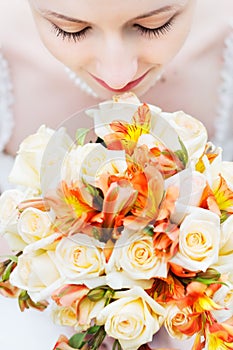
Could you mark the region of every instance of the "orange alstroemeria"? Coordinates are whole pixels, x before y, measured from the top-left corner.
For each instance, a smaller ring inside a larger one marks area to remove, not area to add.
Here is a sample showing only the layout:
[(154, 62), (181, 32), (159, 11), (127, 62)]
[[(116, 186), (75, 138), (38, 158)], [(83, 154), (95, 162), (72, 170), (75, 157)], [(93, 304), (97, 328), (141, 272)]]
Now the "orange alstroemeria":
[(186, 296), (182, 299), (179, 300), (179, 307), (183, 308), (184, 307), (190, 306), (193, 308), (193, 312), (201, 314), (201, 313), (208, 312), (214, 310), (218, 310), (222, 309), (222, 306), (221, 306), (214, 302), (215, 301), (211, 298), (214, 290), (216, 290), (215, 286), (217, 285), (213, 283), (213, 291), (212, 289), (212, 285), (208, 286), (202, 283), (196, 281), (192, 281), (194, 282), (189, 283), (186, 289)]
[(22, 201), (22, 202), (18, 204), (17, 209), (18, 207), (19, 212), (23, 212), (25, 209), (30, 208), (32, 207), (45, 212), (50, 210), (50, 208), (49, 204), (46, 200), (42, 198), (37, 198), (39, 199), (33, 199)]
[(178, 249), (179, 238), (179, 234), (180, 230), (179, 229), (176, 225), (171, 223), (168, 221), (164, 221), (155, 225), (153, 232), (154, 233), (153, 238), (153, 243), (156, 256), (165, 258), (168, 260), (172, 258), (176, 253)]
[(94, 235), (98, 239), (102, 241), (106, 242), (110, 239), (118, 239), (123, 227), (123, 222), (125, 218), (128, 214), (131, 215), (130, 212), (137, 198), (138, 193), (133, 187), (129, 180), (122, 178), (118, 178), (116, 177), (109, 187), (107, 191), (104, 195), (103, 203), (101, 212), (99, 212), (94, 216), (91, 219), (82, 232), (83, 232), (89, 235)]
[(184, 165), (175, 153), (168, 149), (164, 146), (161, 144), (158, 145), (160, 146), (156, 147), (155, 147), (150, 150), (151, 158), (151, 163), (155, 165), (165, 178), (168, 178), (174, 175), (184, 169)]
[(127, 154), (132, 154), (137, 144), (139, 137), (144, 134), (148, 134), (150, 131), (151, 112), (147, 104), (144, 103), (143, 105), (139, 106), (137, 111), (134, 115), (130, 124), (124, 121), (113, 121), (110, 126), (114, 133), (105, 136), (104, 140), (108, 148), (108, 149), (121, 150), (125, 150)]
[(226, 212), (230, 214), (233, 214), (233, 192), (229, 187), (225, 179), (220, 175), (219, 178), (218, 182), (214, 185), (213, 190), (214, 195), (217, 203), (221, 212)]
[(178, 249), (179, 237), (179, 228), (177, 225), (170, 223), (170, 217), (174, 209), (176, 201), (179, 195), (179, 190), (174, 186), (168, 188), (164, 197), (162, 201), (159, 206), (158, 215), (155, 222), (153, 232), (153, 242), (156, 256), (159, 256), (167, 259), (168, 260), (172, 258), (176, 253)]
[[(205, 165), (203, 161), (203, 156), (206, 156), (210, 164), (216, 159), (219, 154), (217, 153), (213, 153), (212, 154), (209, 149), (209, 145), (207, 143), (206, 148), (203, 154), (200, 158), (196, 164), (195, 169), (197, 171), (203, 174), (206, 169)], [(207, 153), (209, 152), (211, 153)]]
[(185, 289), (182, 283), (177, 279), (169, 273), (167, 277), (168, 278), (155, 278), (155, 280), (152, 287), (148, 292), (157, 302), (166, 303), (173, 302), (180, 299), (180, 298), (184, 298), (185, 294)]
[(228, 350), (233, 349), (233, 326), (226, 323), (219, 323), (215, 322), (207, 327), (206, 332), (206, 337), (208, 345), (208, 349), (211, 350), (221, 349), (222, 350)]
[(220, 216), (221, 216), (221, 212), (220, 210), (214, 194), (214, 193), (210, 187), (209, 184), (206, 184), (206, 186), (202, 194), (202, 197), (199, 206), (202, 208), (207, 209), (211, 211)]
[(60, 186), (55, 193), (50, 193), (46, 195), (46, 200), (55, 213), (56, 217), (54, 224), (54, 228), (67, 235), (76, 232), (82, 228), (98, 211), (92, 206), (92, 198), (83, 184), (82, 188), (76, 185), (70, 187), (63, 181)]

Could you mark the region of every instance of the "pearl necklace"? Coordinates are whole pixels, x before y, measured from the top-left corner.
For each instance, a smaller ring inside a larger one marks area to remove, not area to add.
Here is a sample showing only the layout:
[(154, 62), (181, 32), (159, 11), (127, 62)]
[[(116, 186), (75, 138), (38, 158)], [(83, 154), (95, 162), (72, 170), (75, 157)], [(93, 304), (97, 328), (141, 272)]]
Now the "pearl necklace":
[(93, 90), (84, 80), (77, 76), (77, 74), (67, 67), (65, 67), (65, 70), (68, 75), (68, 76), (74, 83), (79, 88), (90, 96), (94, 97), (95, 98), (99, 98), (99, 97)]

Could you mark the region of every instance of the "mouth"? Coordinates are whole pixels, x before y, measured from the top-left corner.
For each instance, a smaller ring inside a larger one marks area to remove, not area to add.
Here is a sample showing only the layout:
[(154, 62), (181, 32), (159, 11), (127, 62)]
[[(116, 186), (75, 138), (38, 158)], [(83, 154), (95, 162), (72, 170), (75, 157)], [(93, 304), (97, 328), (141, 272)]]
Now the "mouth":
[(119, 93), (126, 92), (132, 89), (138, 85), (145, 77), (148, 73), (148, 71), (145, 73), (140, 77), (130, 82), (122, 88), (120, 89), (116, 89), (112, 88), (102, 80), (98, 78), (93, 75), (91, 75), (100, 85), (109, 90), (113, 92)]

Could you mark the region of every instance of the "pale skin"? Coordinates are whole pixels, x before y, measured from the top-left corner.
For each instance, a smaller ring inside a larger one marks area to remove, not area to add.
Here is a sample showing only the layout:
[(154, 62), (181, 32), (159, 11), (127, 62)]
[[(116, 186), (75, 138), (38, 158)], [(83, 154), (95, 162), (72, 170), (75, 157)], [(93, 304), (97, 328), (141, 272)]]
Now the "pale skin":
[[(6, 0), (0, 4), (0, 42), (9, 61), (13, 81), (15, 100), (14, 110), (15, 126), (12, 137), (6, 149), (9, 154), (15, 154), (22, 139), (37, 129), (42, 123), (55, 128), (65, 119), (75, 112), (109, 98), (136, 81), (140, 80), (132, 89), (143, 101), (155, 104), (167, 111), (183, 110), (203, 121), (208, 129), (210, 137), (214, 134), (213, 122), (216, 115), (216, 107), (218, 103), (217, 88), (220, 82), (221, 56), (224, 45), (224, 40), (229, 30), (228, 23), (233, 11), (233, 4), (232, 0), (92, 0), (39, 0), (29, 1), (34, 18), (34, 23), (26, 1)], [(62, 64), (68, 66), (82, 76), (101, 98), (95, 99), (80, 91), (68, 78), (64, 71)], [(180, 345), (164, 342), (161, 334), (161, 342), (156, 346), (169, 346), (180, 349)], [(164, 69), (163, 77), (154, 85), (157, 75)], [(74, 40), (74, 34), (81, 31), (83, 36)], [(61, 18), (58, 14), (71, 18)], [(70, 37), (62, 32), (71, 33)], [(190, 344), (183, 347), (191, 348)], [(45, 48), (50, 51), (51, 56)]]
[[(7, 12), (1, 11), (1, 40), (11, 67), (16, 102), (14, 108), (14, 112), (16, 127), (6, 151), (14, 155), (19, 144), (24, 137), (33, 132), (43, 123), (56, 128), (65, 119), (75, 112), (96, 103), (128, 88), (133, 91), (144, 101), (156, 104), (168, 111), (182, 109), (203, 121), (208, 129), (210, 137), (214, 134), (213, 122), (218, 101), (217, 88), (220, 81), (219, 74), (222, 62), (223, 41), (229, 29), (227, 25), (233, 6), (232, 1), (225, 0), (220, 4), (218, 0), (185, 0), (150, 0), (138, 1), (134, 0), (120, 1), (98, 0), (98, 6), (93, 6), (97, 0), (29, 0), (38, 31), (45, 45), (52, 55), (46, 50), (40, 40), (26, 3), (19, 2), (15, 1), (14, 12), (11, 5), (3, 4)], [(82, 92), (67, 78), (62, 63), (70, 67), (86, 80), (101, 98), (95, 99)], [(159, 72), (165, 69), (160, 81), (153, 85)], [(131, 87), (137, 79), (142, 80), (135, 86)], [(12, 21), (5, 19), (13, 14)], [(74, 36), (81, 31), (81, 37)], [(17, 27), (15, 31), (11, 31), (13, 26)], [(58, 15), (69, 17), (65, 19)]]

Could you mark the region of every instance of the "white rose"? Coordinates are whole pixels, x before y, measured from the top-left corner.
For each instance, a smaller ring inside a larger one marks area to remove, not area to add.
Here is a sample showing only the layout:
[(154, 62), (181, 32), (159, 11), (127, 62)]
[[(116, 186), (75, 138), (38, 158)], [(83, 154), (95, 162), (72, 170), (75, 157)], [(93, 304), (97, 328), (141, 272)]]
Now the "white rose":
[(53, 291), (60, 287), (63, 282), (61, 276), (57, 267), (53, 251), (41, 250), (31, 251), (27, 253), (23, 253), (18, 259), (18, 263), (16, 267), (13, 271), (10, 276), (10, 280), (11, 284), (17, 287), (28, 291), (28, 293), (35, 302), (42, 300), (49, 297)]
[[(147, 234), (139, 232), (131, 232), (125, 229), (122, 233), (122, 235), (116, 243), (108, 263), (106, 266), (107, 276), (107, 281), (110, 286), (115, 289), (127, 288), (137, 284), (140, 286), (144, 287), (145, 280), (148, 280), (147, 287), (148, 289), (154, 281), (151, 280), (155, 277), (167, 277), (167, 263), (155, 255), (153, 243), (153, 237)], [(116, 277), (115, 271), (119, 272), (117, 280)], [(127, 279), (123, 276), (126, 275)]]
[(151, 341), (153, 336), (159, 329), (163, 320), (163, 316), (165, 312), (164, 308), (156, 302), (140, 287), (135, 287), (127, 291), (120, 292), (116, 292), (114, 296), (116, 300), (112, 302), (101, 311), (97, 317), (97, 324), (104, 325), (107, 334), (112, 337), (119, 340), (120, 344), (123, 349), (132, 350), (138, 349), (143, 344), (145, 344)]
[(95, 184), (95, 179), (98, 178), (101, 173), (108, 173), (112, 174), (119, 173), (123, 173), (127, 168), (127, 164), (125, 158), (125, 151), (115, 151), (109, 150), (104, 147), (100, 144), (89, 143), (83, 146), (78, 146), (72, 149), (67, 155), (64, 162), (62, 170), (63, 177), (68, 183), (72, 181), (81, 180), (83, 178), (90, 183)]
[(100, 284), (102, 283), (99, 277), (103, 273), (104, 269), (105, 261), (104, 255), (102, 249), (105, 246), (93, 238), (92, 238), (84, 234), (76, 234), (69, 237), (62, 238), (58, 244), (56, 248), (56, 257), (59, 264), (59, 268), (63, 275), (68, 281), (72, 281), (83, 283), (89, 288), (88, 280), (91, 284), (96, 277)]
[(9, 180), (10, 182), (32, 188), (37, 190), (40, 189), (40, 170), (43, 154), (44, 151), (48, 143), (54, 132), (52, 129), (46, 128), (43, 124), (36, 133), (27, 137), (20, 145), (13, 168), (9, 176)]
[(178, 134), (183, 142), (186, 148), (191, 159), (199, 158), (203, 154), (208, 138), (207, 131), (203, 124), (197, 119), (187, 114), (182, 111), (178, 111), (173, 113), (163, 113), (169, 122), (171, 126), (175, 129)]
[(227, 285), (222, 285), (222, 287), (214, 294), (213, 299), (217, 304), (223, 307), (221, 310), (214, 310), (213, 312), (215, 317), (217, 318), (218, 322), (223, 322), (231, 318), (233, 313), (233, 284), (227, 282)]
[(88, 297), (84, 297), (80, 302), (77, 308), (77, 314), (76, 316), (77, 322), (75, 326), (75, 330), (81, 332), (79, 331), (84, 331), (88, 329), (95, 321), (97, 317), (104, 308), (106, 301), (107, 300), (103, 298), (97, 302), (91, 301)]
[(166, 114), (164, 113), (158, 114), (160, 113), (152, 113), (152, 118), (151, 129), (149, 134), (143, 134), (139, 137), (138, 142), (138, 146), (146, 145), (149, 149), (156, 147), (161, 147), (161, 144), (168, 149), (174, 152), (180, 150), (181, 150), (181, 144), (179, 139), (179, 135), (176, 130), (176, 129), (171, 126), (166, 118)]
[(73, 327), (77, 324), (77, 320), (76, 311), (73, 307), (64, 307), (57, 306), (53, 308), (52, 313), (52, 319), (54, 323), (63, 326)]
[(168, 333), (172, 338), (176, 338), (180, 340), (184, 340), (190, 337), (181, 332), (180, 331), (177, 327), (181, 326), (185, 326), (189, 321), (190, 320), (188, 316), (192, 313), (192, 309), (187, 307), (181, 310), (175, 305), (170, 305), (172, 306), (168, 306), (166, 310), (167, 312), (165, 320), (164, 325)]
[(218, 255), (220, 240), (220, 220), (218, 216), (210, 211), (200, 208), (193, 208), (193, 212), (187, 215), (180, 226), (179, 243), (179, 248), (177, 254), (170, 260), (178, 265), (182, 266), (191, 271), (206, 271), (207, 268), (218, 260)]
[(226, 274), (228, 278), (228, 283), (229, 281), (232, 285), (233, 283), (233, 271), (232, 266), (233, 256), (233, 252), (230, 253), (219, 255), (218, 260), (212, 267), (216, 269), (219, 273), (224, 274)]
[(226, 180), (228, 185), (231, 190), (233, 190), (233, 162), (229, 162), (223, 161), (221, 164), (221, 174), (225, 180)]
[[(206, 178), (207, 181), (211, 188), (212, 188), (215, 181), (219, 178), (219, 174), (221, 173), (222, 163), (222, 150), (218, 148), (216, 151), (217, 155), (218, 154), (215, 159), (210, 162), (206, 154), (202, 157), (202, 161), (204, 166), (204, 170), (203, 173)], [(198, 165), (197, 168), (198, 170)]]
[(220, 273), (225, 274), (229, 275), (228, 276), (229, 281), (233, 284), (233, 271), (232, 267), (233, 251), (233, 215), (231, 215), (221, 225), (221, 235), (220, 244), (219, 255), (218, 260), (213, 267), (217, 269)]
[[(53, 175), (60, 174), (60, 165), (59, 160), (64, 158), (64, 156), (71, 143), (69, 136), (65, 133), (64, 129), (60, 129), (55, 134), (54, 130), (48, 128), (42, 125), (35, 134), (31, 135), (24, 140), (21, 144), (18, 151), (13, 168), (9, 176), (9, 181), (16, 184), (31, 188), (40, 193), (41, 191), (41, 176), (47, 172), (47, 177), (42, 181), (53, 180)], [(45, 183), (46, 187), (47, 183)]]
[(176, 202), (184, 205), (193, 206), (198, 206), (200, 202), (202, 195), (203, 191), (206, 186), (206, 179), (204, 175), (196, 171), (192, 171), (190, 167), (184, 170), (165, 180), (165, 189), (171, 186), (176, 186), (179, 190), (179, 196)]
[(18, 223), (18, 232), (21, 237), (22, 237), (23, 241), (29, 244), (41, 239), (47, 236), (51, 233), (50, 229), (51, 229), (52, 222), (50, 217), (48, 213), (35, 208), (28, 208), (24, 210), (20, 216)]
[(232, 252), (233, 254), (233, 215), (230, 215), (221, 225), (221, 231), (220, 250), (219, 255), (226, 255)]
[(25, 199), (25, 194), (20, 191), (15, 189), (11, 189), (4, 192), (0, 197), (0, 233), (3, 234), (11, 250), (21, 250), (25, 247), (25, 243), (19, 235), (17, 229), (17, 225), (19, 214), (17, 206), (21, 201)]
[(23, 192), (20, 191), (15, 189), (11, 189), (6, 191), (1, 194), (0, 199), (0, 232), (4, 234), (5, 230), (9, 230), (17, 224), (18, 219), (18, 215), (19, 213), (17, 207), (19, 203), (23, 200), (25, 196)]

